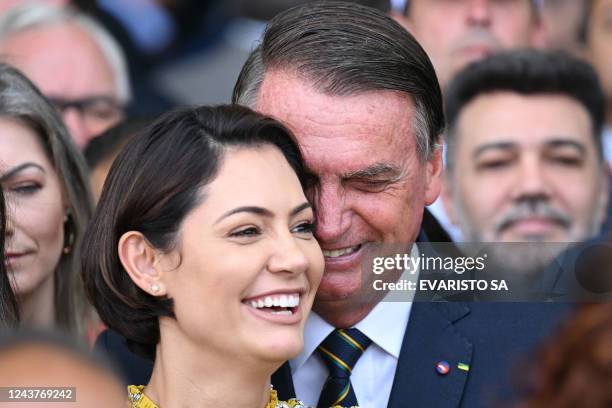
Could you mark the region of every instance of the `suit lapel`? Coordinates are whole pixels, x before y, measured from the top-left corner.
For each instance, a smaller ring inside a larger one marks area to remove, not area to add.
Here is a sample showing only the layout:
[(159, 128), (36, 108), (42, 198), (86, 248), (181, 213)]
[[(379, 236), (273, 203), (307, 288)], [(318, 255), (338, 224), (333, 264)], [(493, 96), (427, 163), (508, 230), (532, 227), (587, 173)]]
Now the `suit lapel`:
[[(469, 372), (458, 368), (458, 364), (463, 363), (469, 367), (472, 356), (472, 344), (460, 333), (456, 330), (453, 323), (470, 313), (468, 305), (460, 302), (413, 302), (409, 321), (404, 338), (388, 406), (390, 408), (421, 407), (435, 408), (440, 407), (459, 407)], [(450, 367), (448, 374), (442, 375), (436, 372), (436, 363), (446, 361)]]

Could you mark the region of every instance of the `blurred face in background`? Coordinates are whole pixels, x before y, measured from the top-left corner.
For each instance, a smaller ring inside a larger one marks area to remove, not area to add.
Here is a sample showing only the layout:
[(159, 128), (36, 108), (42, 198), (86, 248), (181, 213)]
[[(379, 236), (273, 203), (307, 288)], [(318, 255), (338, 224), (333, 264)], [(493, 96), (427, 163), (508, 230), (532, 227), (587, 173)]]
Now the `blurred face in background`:
[(591, 12), (587, 37), (587, 54), (590, 61), (592, 63), (598, 74), (607, 98), (607, 120), (608, 124), (612, 124), (612, 0), (594, 0)]
[(482, 58), (499, 50), (534, 46), (543, 44), (542, 26), (530, 0), (410, 0), (409, 8), (406, 16), (396, 16), (397, 20), (411, 32), (423, 47), (431, 59), (443, 89), (456, 72), (471, 62)]
[[(61, 256), (64, 243), (64, 221), (65, 209), (60, 181), (35, 132), (23, 123), (7, 118), (0, 118), (0, 170), (2, 187), (6, 195), (8, 221), (5, 254), (7, 269), (15, 285), (15, 291), (22, 303), (31, 301), (38, 304), (40, 297), (53, 296), (53, 275)], [(29, 318), (26, 311), (25, 320)]]
[(23, 72), (59, 109), (74, 141), (81, 149), (85, 147), (88, 141), (120, 120), (122, 113), (121, 105), (118, 100), (116, 86), (112, 70), (98, 46), (88, 34), (74, 24), (59, 24), (37, 28), (33, 28), (13, 34), (0, 43), (0, 53), (6, 56), (8, 62)]
[(592, 126), (586, 109), (574, 99), (559, 95), (546, 95), (524, 96), (510, 92), (500, 92), (479, 96), (465, 106), (458, 119), (453, 137), (456, 144), (452, 159), (454, 164), (445, 186), (445, 198), (452, 217), (461, 228), (466, 241), (479, 242), (580, 242), (596, 234), (604, 218), (607, 199), (607, 178), (592, 133)]
[(563, 50), (571, 52), (580, 52), (579, 31), (584, 15), (586, 0), (544, 0), (542, 12), (542, 17), (546, 32), (546, 43), (549, 48)]

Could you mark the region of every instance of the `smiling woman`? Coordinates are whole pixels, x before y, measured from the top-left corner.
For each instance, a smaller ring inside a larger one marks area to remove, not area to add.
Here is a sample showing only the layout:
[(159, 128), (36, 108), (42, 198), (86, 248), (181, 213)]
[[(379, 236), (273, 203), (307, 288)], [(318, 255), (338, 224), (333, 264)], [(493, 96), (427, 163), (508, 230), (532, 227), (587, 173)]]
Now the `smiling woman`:
[(303, 346), (303, 328), (323, 271), (323, 255), (313, 235), (314, 213), (303, 192), (306, 176), (299, 151), (289, 131), (275, 121), (238, 106), (223, 106), (181, 110), (167, 114), (127, 145), (111, 167), (95, 216), (83, 244), (82, 263), (87, 293), (106, 324), (127, 338), (132, 347), (155, 359), (152, 377), (143, 394), (143, 387), (129, 387), (132, 407), (222, 406), (276, 407), (275, 393), (270, 391), (270, 376), (285, 361), (299, 353)]
[(0, 181), (6, 196), (8, 225), (6, 231), (5, 264), (17, 298), (22, 325), (42, 327), (58, 327), (80, 335), (85, 333), (87, 316), (85, 299), (75, 262), (76, 247), (80, 240), (92, 208), (85, 168), (83, 159), (72, 143), (62, 122), (54, 108), (26, 78), (8, 65), (0, 64)]

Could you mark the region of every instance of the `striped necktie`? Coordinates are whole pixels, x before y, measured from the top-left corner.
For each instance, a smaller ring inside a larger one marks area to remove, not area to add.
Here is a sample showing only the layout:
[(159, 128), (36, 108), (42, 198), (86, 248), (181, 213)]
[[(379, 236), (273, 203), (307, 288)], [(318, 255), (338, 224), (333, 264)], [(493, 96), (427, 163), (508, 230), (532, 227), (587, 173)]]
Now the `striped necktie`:
[(357, 329), (352, 328), (350, 329), (336, 329), (319, 345), (318, 351), (328, 367), (329, 375), (320, 396), (317, 408), (327, 408), (335, 406), (350, 407), (357, 406), (358, 404), (350, 379), (352, 369), (367, 347), (371, 344), (371, 340)]

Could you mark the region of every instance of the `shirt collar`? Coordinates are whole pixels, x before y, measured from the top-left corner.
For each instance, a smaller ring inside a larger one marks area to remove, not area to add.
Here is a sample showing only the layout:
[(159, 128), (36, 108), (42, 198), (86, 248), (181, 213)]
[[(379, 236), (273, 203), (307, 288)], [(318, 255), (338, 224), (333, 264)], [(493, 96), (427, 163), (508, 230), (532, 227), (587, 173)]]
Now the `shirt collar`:
[(304, 335), (304, 348), (301, 354), (290, 360), (290, 364), (292, 372), (293, 373), (301, 367), (315, 351), (320, 344), (335, 328), (314, 312), (311, 312), (305, 324)]
[[(392, 301), (393, 293), (389, 292), (370, 312), (366, 317), (354, 326), (371, 339), (373, 343), (398, 360), (413, 302), (404, 302)], [(304, 348), (301, 354), (290, 360), (290, 366), (293, 373), (301, 367), (310, 357), (321, 343), (335, 328), (314, 312), (311, 312), (306, 322), (304, 332)], [(411, 252), (411, 257), (419, 257), (418, 245), (413, 245)], [(409, 274), (411, 280), (418, 280), (419, 270), (413, 274)]]
[(408, 320), (412, 304), (408, 302), (385, 301), (383, 298), (383, 301), (379, 302), (366, 317), (355, 326), (359, 330), (372, 340), (373, 343), (398, 360), (400, 352)]

